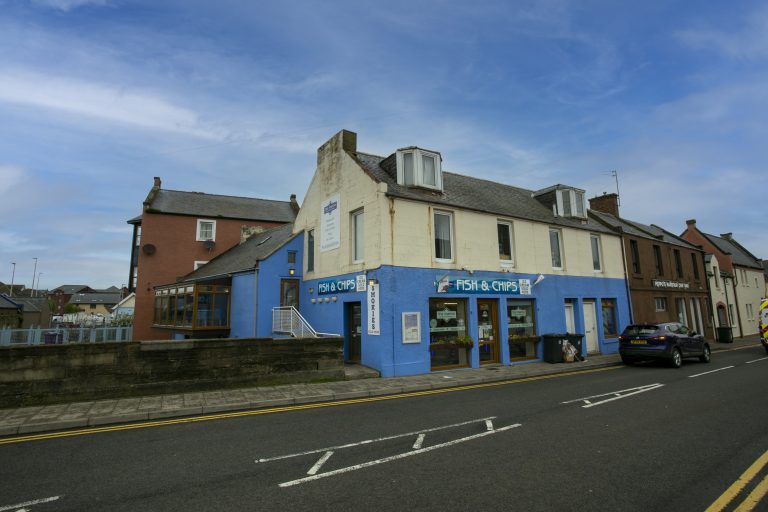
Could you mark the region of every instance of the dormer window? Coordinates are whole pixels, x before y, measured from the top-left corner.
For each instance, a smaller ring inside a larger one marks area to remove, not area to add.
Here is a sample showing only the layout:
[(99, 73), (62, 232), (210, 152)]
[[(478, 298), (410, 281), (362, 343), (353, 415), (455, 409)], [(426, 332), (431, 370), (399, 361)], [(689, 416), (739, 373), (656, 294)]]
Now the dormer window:
[(568, 217), (586, 218), (585, 200), (585, 196), (583, 191), (575, 189), (559, 189), (555, 192), (557, 193), (556, 212), (559, 216)]
[(397, 153), (397, 178), (398, 184), (406, 186), (414, 186), (442, 190), (441, 161), (440, 153), (430, 152), (415, 147), (399, 150)]

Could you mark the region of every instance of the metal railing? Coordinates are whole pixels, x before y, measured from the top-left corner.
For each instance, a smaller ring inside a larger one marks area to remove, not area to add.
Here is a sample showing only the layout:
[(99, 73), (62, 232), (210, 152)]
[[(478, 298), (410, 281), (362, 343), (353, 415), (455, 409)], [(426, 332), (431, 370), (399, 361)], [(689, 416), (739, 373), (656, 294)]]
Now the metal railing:
[(317, 332), (298, 311), (292, 306), (286, 306), (282, 307), (274, 307), (272, 311), (272, 330), (274, 334), (290, 335), (297, 338), (339, 336), (335, 334)]
[(0, 346), (46, 345), (51, 344), (76, 344), (118, 342), (127, 342), (132, 341), (132, 326), (109, 326), (103, 327), (55, 328), (36, 328), (20, 329), (0, 328)]

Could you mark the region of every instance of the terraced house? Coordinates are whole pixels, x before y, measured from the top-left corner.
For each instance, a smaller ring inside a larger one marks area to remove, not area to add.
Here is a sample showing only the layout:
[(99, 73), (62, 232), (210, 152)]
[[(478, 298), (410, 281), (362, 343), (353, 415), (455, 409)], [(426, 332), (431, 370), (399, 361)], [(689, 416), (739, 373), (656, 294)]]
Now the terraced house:
[(343, 130), (319, 148), (316, 171), (294, 224), (294, 233), (303, 233), (303, 266), (298, 308), (317, 330), (345, 334), (345, 356), (379, 370), (385, 376), (426, 373), (437, 369), (539, 359), (543, 356), (538, 335), (554, 332), (585, 333), (585, 352), (611, 353), (617, 351), (617, 336), (630, 318), (620, 238), (614, 231), (588, 216), (583, 189), (558, 184), (538, 192), (444, 171), (441, 152), (410, 146), (381, 157), (357, 151), (357, 134)]

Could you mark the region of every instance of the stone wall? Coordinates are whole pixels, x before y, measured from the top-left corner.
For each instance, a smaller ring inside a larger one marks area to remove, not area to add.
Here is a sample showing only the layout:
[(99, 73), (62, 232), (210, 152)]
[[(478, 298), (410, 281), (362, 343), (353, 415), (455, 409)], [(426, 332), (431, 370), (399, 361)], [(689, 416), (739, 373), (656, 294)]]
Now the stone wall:
[(177, 393), (200, 390), (340, 379), (344, 379), (342, 338), (307, 339), (226, 339), (31, 346), (0, 348), (0, 407), (4, 407), (156, 394)]

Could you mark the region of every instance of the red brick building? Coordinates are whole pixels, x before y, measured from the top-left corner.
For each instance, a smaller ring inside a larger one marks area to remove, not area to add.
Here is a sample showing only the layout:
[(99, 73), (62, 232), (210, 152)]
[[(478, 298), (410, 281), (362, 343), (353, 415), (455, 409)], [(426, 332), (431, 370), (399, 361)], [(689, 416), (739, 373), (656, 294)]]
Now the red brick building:
[(171, 283), (246, 239), (252, 234), (293, 221), (299, 207), (293, 194), (289, 201), (281, 201), (170, 190), (161, 189), (161, 178), (155, 177), (153, 186), (143, 204), (143, 214), (127, 222), (134, 226), (129, 281), (129, 291), (136, 293), (133, 327), (133, 340), (168, 339), (170, 331), (152, 328), (154, 309), (154, 286)]

